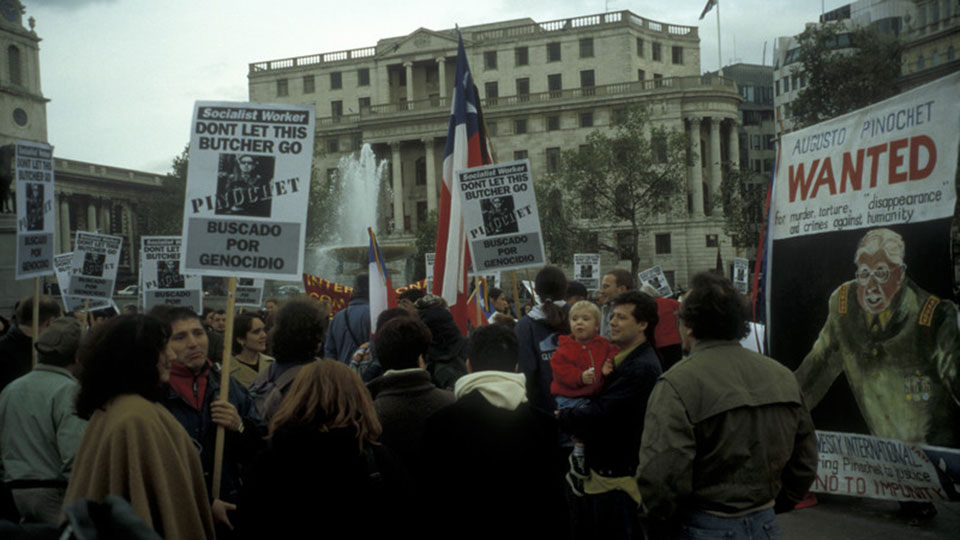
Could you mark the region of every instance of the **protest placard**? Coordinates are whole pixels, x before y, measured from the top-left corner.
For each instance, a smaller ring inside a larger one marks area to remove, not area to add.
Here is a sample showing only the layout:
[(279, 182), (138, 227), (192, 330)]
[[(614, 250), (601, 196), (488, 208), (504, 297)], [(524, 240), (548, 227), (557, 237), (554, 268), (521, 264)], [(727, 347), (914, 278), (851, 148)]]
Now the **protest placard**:
[[(303, 277), (304, 289), (308, 296), (317, 300), (330, 302), (331, 308), (331, 317), (336, 313), (345, 308), (348, 304), (353, 292), (353, 288), (349, 286), (339, 284), (304, 272)], [(407, 290), (412, 289), (420, 289), (426, 291), (430, 290), (426, 285), (426, 280), (420, 280), (401, 287), (395, 288), (395, 292), (398, 296)]]
[(262, 299), (264, 287), (264, 279), (238, 278), (236, 294), (236, 305), (239, 306), (260, 308), (262, 303)]
[(532, 177), (528, 159), (467, 169), (458, 172), (457, 177), (467, 241), (470, 247), (474, 273), (484, 273), (493, 270), (516, 269), (543, 266), (546, 262)]
[(817, 430), (819, 462), (816, 479), (810, 489), (813, 492), (860, 496), (877, 499), (909, 501), (939, 501), (956, 499), (955, 479), (960, 475), (960, 451), (941, 447), (932, 447), (890, 439), (847, 433)]
[[(84, 311), (84, 298), (71, 296), (67, 294), (69, 286), (71, 269), (73, 256), (73, 252), (59, 254), (54, 257), (55, 274), (63, 303), (66, 312)], [(90, 311), (105, 308), (113, 306), (116, 310), (116, 306), (111, 299), (98, 298), (90, 301), (89, 306)]]
[(748, 260), (744, 258), (734, 258), (733, 263), (733, 283), (736, 289), (745, 295), (749, 290), (748, 279), (749, 279)]
[(196, 102), (193, 116), (183, 224), (184, 240), (181, 268), (184, 273), (203, 275), (298, 280), (302, 273), (305, 242), (305, 225), (311, 174), (314, 132), (313, 107), (250, 103)]
[(644, 270), (638, 273), (638, 279), (641, 284), (648, 284), (656, 290), (664, 298), (672, 296), (673, 292), (667, 279), (660, 266), (658, 265)]
[(144, 309), (148, 310), (156, 305), (165, 305), (190, 307), (198, 313), (202, 312), (202, 277), (195, 275), (183, 275), (180, 271), (182, 236), (143, 236), (141, 240), (141, 292), (144, 304)]
[(23, 141), (17, 141), (15, 145), (14, 166), (14, 177), (16, 181), (17, 243), (15, 278), (19, 280), (54, 274), (54, 243), (56, 224), (54, 209), (54, 172), (51, 146), (45, 144)]
[(67, 294), (82, 299), (111, 299), (113, 295), (123, 238), (118, 236), (106, 235), (77, 231), (74, 252), (71, 260), (70, 277)]
[(599, 289), (601, 276), (600, 271), (600, 254), (586, 254), (580, 253), (574, 255), (573, 269), (574, 271), (574, 280), (582, 284), (588, 289)]
[(955, 207), (960, 115), (955, 99), (960, 93), (960, 72), (867, 107), (783, 136), (771, 194), (766, 293), (770, 355), (794, 371), (818, 429), (854, 433), (955, 448), (960, 447), (960, 414), (956, 405), (960, 383), (956, 369), (960, 348), (956, 306), (952, 300), (954, 279), (951, 228)]

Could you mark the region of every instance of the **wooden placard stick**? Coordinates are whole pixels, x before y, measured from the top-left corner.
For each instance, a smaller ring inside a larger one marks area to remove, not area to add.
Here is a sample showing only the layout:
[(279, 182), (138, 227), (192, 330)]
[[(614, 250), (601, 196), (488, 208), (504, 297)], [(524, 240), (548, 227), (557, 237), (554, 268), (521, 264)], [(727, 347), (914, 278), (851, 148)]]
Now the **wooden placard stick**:
[[(224, 332), (224, 345), (221, 366), (221, 382), (219, 400), (228, 402), (231, 364), (232, 360), (232, 341), (236, 296), (237, 278), (229, 277), (227, 284), (226, 322)], [(218, 425), (216, 434), (212, 486), (212, 493), (213, 499), (218, 499), (220, 494), (222, 471), (222, 463), (225, 439), (225, 430), (223, 426)]]
[(34, 290), (32, 316), (32, 339), (31, 337), (32, 366), (35, 368), (38, 362), (38, 352), (36, 348), (36, 344), (38, 340), (39, 328), (40, 281), (40, 277), (34, 277)]
[(521, 315), (520, 314), (521, 312), (519, 300), (519, 291), (517, 281), (517, 277), (516, 270), (510, 270), (513, 291), (514, 305), (514, 314), (517, 319), (519, 319)]

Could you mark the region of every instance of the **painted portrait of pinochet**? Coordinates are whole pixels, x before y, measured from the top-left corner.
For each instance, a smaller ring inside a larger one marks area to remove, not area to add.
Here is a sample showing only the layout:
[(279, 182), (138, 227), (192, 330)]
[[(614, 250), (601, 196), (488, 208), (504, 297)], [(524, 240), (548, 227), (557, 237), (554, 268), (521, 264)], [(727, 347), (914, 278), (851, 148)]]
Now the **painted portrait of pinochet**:
[(953, 302), (928, 293), (910, 279), (904, 260), (906, 246), (901, 236), (889, 228), (870, 229), (860, 240), (854, 256), (855, 278), (840, 285), (830, 296), (828, 317), (813, 346), (798, 368), (796, 374), (809, 407), (813, 408), (823, 397), (838, 376), (844, 373), (863, 417), (873, 435), (914, 443), (958, 448), (960, 444), (960, 380), (958, 376), (958, 357), (960, 353), (957, 307)]

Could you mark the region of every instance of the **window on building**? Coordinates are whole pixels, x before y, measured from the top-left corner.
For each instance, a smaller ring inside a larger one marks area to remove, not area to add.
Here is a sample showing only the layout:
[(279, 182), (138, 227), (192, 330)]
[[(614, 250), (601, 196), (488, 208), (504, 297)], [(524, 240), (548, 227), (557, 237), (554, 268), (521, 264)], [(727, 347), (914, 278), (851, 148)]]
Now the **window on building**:
[(560, 129), (560, 115), (552, 115), (546, 117), (546, 131), (555, 131)]
[(667, 148), (667, 141), (666, 136), (661, 133), (651, 137), (651, 146), (654, 156), (658, 163), (666, 163), (668, 151)]
[(493, 137), (497, 136), (498, 127), (496, 121), (487, 121), (486, 123), (487, 135)]
[(581, 128), (593, 127), (594, 122), (593, 117), (593, 112), (584, 112), (579, 114), (579, 123)]
[(315, 79), (314, 75), (307, 75), (303, 77), (303, 94), (310, 94), (315, 92)]
[(328, 153), (335, 153), (339, 152), (339, 140), (335, 138), (327, 139), (327, 149)]
[(361, 113), (365, 112), (369, 112), (371, 105), (371, 97), (358, 97), (358, 103), (359, 109)]
[(638, 69), (637, 74), (638, 72), (638, 81), (644, 81), (645, 79), (645, 70), (641, 69)]
[(680, 46), (672, 46), (672, 63), (674, 64), (683, 65), (683, 48)]
[(705, 241), (705, 247), (709, 248), (714, 247), (719, 247), (718, 234), (707, 234)]
[(516, 93), (520, 101), (526, 101), (529, 99), (530, 87), (529, 78), (517, 78), (516, 81)]
[(780, 95), (780, 80), (776, 80), (778, 81), (775, 81), (775, 95), (778, 96)]
[(799, 80), (800, 84), (800, 88), (802, 88), (806, 87), (806, 76), (805, 72), (800, 73), (800, 78)]
[(330, 72), (330, 90), (342, 89), (342, 72)]
[(560, 97), (562, 89), (562, 74), (549, 74), (548, 77), (548, 89), (550, 92), (551, 97)]
[(644, 55), (644, 42), (642, 38), (636, 38), (636, 48), (637, 56), (639, 57), (643, 57)]
[(658, 42), (652, 42), (652, 60), (658, 62), (662, 61), (661, 48), (661, 44)]
[(671, 237), (670, 233), (661, 233), (655, 235), (655, 254), (671, 254)]
[(773, 168), (773, 160), (771, 159), (764, 159), (763, 162), (763, 171), (764, 173), (768, 173), (772, 172)]
[(514, 122), (514, 134), (523, 134), (527, 133), (527, 119), (515, 119)]
[(484, 70), (493, 70), (497, 69), (497, 51), (486, 51), (483, 53), (484, 65)]
[(654, 82), (654, 86), (657, 87), (661, 87), (663, 83), (662, 78), (663, 80), (663, 76), (662, 74), (654, 73), (653, 76)]
[(611, 110), (611, 124), (617, 124), (623, 122), (626, 118), (626, 108), (622, 107), (618, 107)]
[(331, 115), (334, 117), (338, 117), (343, 115), (343, 102), (340, 100), (331, 101)]
[(546, 148), (546, 168), (548, 173), (557, 173), (560, 169), (561, 155), (561, 151), (559, 147)]
[(492, 81), (484, 84), (484, 90), (487, 104), (491, 104), (492, 105), (497, 103), (497, 98), (499, 97), (498, 90), (498, 82)]
[(759, 111), (753, 110), (741, 110), (743, 125), (746, 126), (760, 125), (760, 116)]
[(951, 61), (955, 60), (956, 56), (956, 51), (954, 45), (951, 44), (948, 48), (947, 51), (947, 61)]
[(761, 149), (761, 136), (759, 135), (753, 135), (752, 138), (752, 143), (751, 148), (757, 150)]
[(595, 73), (593, 69), (589, 70), (584, 70), (580, 71), (580, 84), (581, 88), (591, 88), (595, 86)]
[(616, 241), (618, 258), (622, 260), (628, 260), (632, 259), (636, 248), (636, 242), (632, 231), (616, 231)]
[(764, 137), (763, 150), (775, 150), (775, 140), (774, 135), (770, 134), (765, 134)]
[(939, 55), (939, 50), (935, 49), (932, 52), (931, 66), (934, 67), (938, 66), (940, 62)]
[(552, 42), (547, 44), (547, 62), (557, 62), (561, 61), (561, 42)]
[(581, 191), (580, 217), (586, 219), (593, 219), (597, 217), (596, 190), (588, 188)]
[(23, 85), (22, 76), (21, 53), (19, 48), (14, 45), (10, 45), (7, 50), (9, 79), (13, 85)]
[(529, 54), (528, 47), (524, 46), (515, 48), (515, 66), (525, 66), (529, 64)]
[(285, 97), (289, 95), (288, 86), (288, 79), (278, 79), (276, 82), (276, 93), (278, 97)]
[(783, 76), (782, 82), (783, 80), (783, 85), (784, 91), (785, 93), (790, 91), (790, 79), (789, 75), (784, 77)]
[(791, 85), (794, 90), (798, 90), (799, 88), (799, 74), (794, 74), (792, 75), (791, 80)]
[(360, 68), (357, 72), (358, 86), (370, 86), (370, 72), (369, 68)]
[(594, 57), (594, 45), (593, 38), (581, 38), (579, 41), (579, 53), (580, 58), (590, 58)]
[(921, 54), (917, 56), (916, 65), (917, 65), (917, 69), (920, 70), (925, 68), (925, 63), (924, 58), (922, 54)]
[(357, 151), (361, 150), (363, 145), (363, 141), (362, 134), (356, 133), (351, 137), (352, 143), (352, 150)]
[(415, 160), (415, 185), (426, 185), (426, 162), (425, 157), (420, 157)]
[(785, 103), (784, 106), (784, 117), (789, 119), (792, 115), (792, 110), (791, 103)]
[(526, 159), (528, 158), (528, 154), (527, 150), (515, 150), (513, 153), (513, 159), (516, 160), (521, 160)]

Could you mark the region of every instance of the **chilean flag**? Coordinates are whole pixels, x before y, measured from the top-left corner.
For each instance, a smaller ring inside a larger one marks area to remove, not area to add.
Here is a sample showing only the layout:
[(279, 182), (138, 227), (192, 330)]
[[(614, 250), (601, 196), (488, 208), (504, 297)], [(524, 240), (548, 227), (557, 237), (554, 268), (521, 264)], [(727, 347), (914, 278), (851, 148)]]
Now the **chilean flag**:
[(469, 292), (467, 288), (467, 273), (471, 263), (463, 222), (459, 185), (456, 181), (455, 171), (491, 163), (486, 142), (480, 106), (476, 88), (470, 72), (462, 38), (458, 33), (458, 50), (456, 76), (452, 97), (452, 105), (443, 165), (443, 182), (439, 211), (438, 234), (435, 250), (436, 254), (433, 284), (433, 293), (443, 297), (446, 302), (461, 333), (466, 334), (468, 317), (467, 306)]
[(368, 227), (368, 232), (370, 237), (369, 256), (369, 309), (371, 319), (370, 323), (371, 335), (376, 332), (376, 322), (381, 312), (391, 308), (397, 307), (397, 296), (392, 284), (373, 230)]

